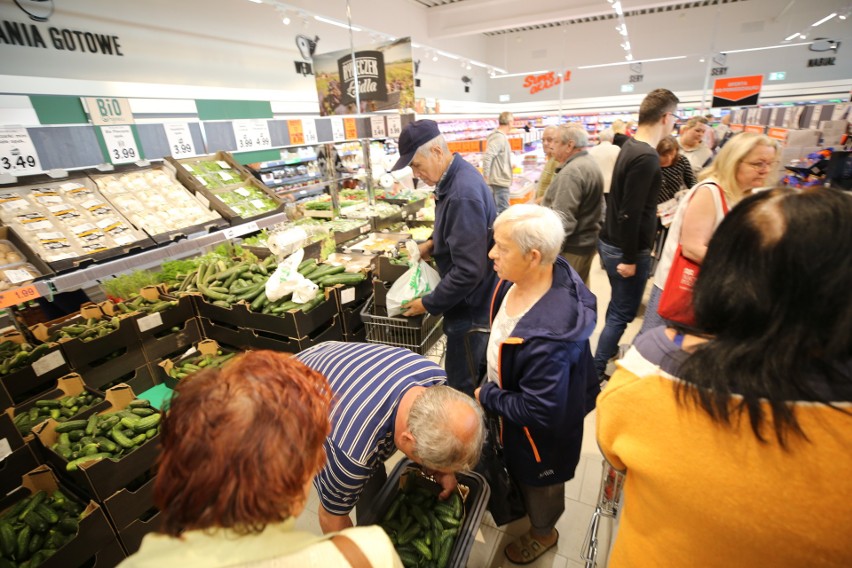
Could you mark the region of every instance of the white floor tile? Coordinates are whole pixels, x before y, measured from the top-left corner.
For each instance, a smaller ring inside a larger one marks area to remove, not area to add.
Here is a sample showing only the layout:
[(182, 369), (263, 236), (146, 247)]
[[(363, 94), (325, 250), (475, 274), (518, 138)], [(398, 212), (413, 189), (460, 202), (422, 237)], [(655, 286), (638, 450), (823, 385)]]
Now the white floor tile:
[[(508, 560), (503, 551), (506, 546), (516, 537), (505, 533), (500, 533), (500, 538), (496, 544), (492, 561), (491, 568), (513, 568), (517, 566)], [(533, 563), (526, 565), (532, 568), (567, 568), (567, 558), (556, 553), (557, 549), (556, 547), (543, 555)]]
[(492, 559), (495, 553), (495, 546), (501, 535), (499, 530), (483, 523), (479, 528), (484, 538), (484, 542), (475, 541), (470, 553), (467, 564), (467, 568), (487, 568), (491, 565)]
[(579, 501), (585, 504), (594, 506), (597, 502), (598, 497), (601, 484), (602, 469), (602, 458), (598, 457), (588, 457), (585, 462), (585, 471), (580, 493)]
[(556, 528), (560, 534), (557, 553), (570, 559), (581, 560), (581, 552), (585, 538), (595, 507), (574, 501), (567, 504), (565, 512), (557, 523)]

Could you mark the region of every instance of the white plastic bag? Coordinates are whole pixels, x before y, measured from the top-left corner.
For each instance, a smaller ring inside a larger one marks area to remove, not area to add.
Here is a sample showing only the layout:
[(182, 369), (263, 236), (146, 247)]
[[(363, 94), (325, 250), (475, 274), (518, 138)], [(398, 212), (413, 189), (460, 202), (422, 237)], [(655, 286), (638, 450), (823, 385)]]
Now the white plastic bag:
[(429, 294), (440, 283), (440, 276), (428, 263), (420, 259), (419, 249), (414, 240), (407, 240), (406, 245), (410, 260), (410, 268), (391, 286), (386, 297), (388, 316), (396, 316), (402, 313), (404, 304), (412, 300)]
[(318, 286), (298, 272), (298, 267), (301, 263), (304, 256), (304, 252), (301, 248), (281, 262), (265, 284), (266, 297), (273, 302), (289, 294), (293, 294), (293, 301), (297, 303), (306, 303), (315, 297), (318, 291)]

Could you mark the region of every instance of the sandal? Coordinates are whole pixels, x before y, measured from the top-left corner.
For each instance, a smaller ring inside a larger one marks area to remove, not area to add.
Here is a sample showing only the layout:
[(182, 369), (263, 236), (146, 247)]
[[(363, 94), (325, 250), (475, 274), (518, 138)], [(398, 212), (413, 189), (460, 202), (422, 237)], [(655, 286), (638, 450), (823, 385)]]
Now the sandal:
[(504, 553), (508, 560), (514, 564), (521, 565), (526, 565), (532, 563), (557, 544), (559, 537), (559, 533), (554, 529), (556, 536), (552, 544), (548, 545), (543, 544), (531, 536), (529, 531), (505, 547)]

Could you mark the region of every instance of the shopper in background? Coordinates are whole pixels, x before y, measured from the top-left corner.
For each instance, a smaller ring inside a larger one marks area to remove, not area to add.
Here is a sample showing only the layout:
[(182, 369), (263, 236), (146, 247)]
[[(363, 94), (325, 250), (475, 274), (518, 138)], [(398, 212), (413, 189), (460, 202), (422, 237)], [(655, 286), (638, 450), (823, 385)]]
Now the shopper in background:
[(654, 281), (640, 334), (665, 323), (658, 313), (658, 307), (678, 246), (682, 246), (682, 254), (688, 259), (698, 264), (702, 263), (711, 237), (728, 211), (753, 190), (773, 184), (776, 171), (779, 151), (777, 142), (764, 135), (753, 133), (742, 133), (731, 139), (719, 153), (709, 167), (700, 173), (700, 181), (680, 202), (666, 240), (660, 260), (654, 275)]
[[(404, 317), (427, 313), (444, 315), (443, 329), (447, 339), (445, 366), (449, 385), (468, 394), (473, 394), (474, 381), (467, 363), (464, 338), (468, 330), (474, 327), (487, 327), (489, 303), (496, 279), (487, 253), (493, 243), (493, 222), (496, 216), (493, 197), (479, 172), (459, 155), (451, 153), (435, 122), (430, 120), (420, 120), (406, 125), (400, 137), (400, 157), (393, 169), (400, 169), (410, 164), (415, 176), (435, 187), (435, 221), (433, 236), (420, 246), (421, 257), (427, 259), (434, 256), (442, 280), (430, 294), (405, 304)], [(471, 341), (471, 355), (477, 365), (483, 360), (486, 340), (477, 334)]]
[(730, 124), (732, 117), (732, 113), (730, 112), (722, 116), (719, 124), (714, 128), (716, 141), (717, 145), (715, 149), (717, 153), (733, 135), (733, 133), (730, 128)]
[(852, 549), (849, 545), (852, 507), (825, 507), (827, 497), (847, 504), (852, 496), (852, 417), (852, 305), (848, 255), (852, 245), (852, 200), (840, 191), (820, 188), (807, 190), (773, 189), (746, 198), (726, 217), (711, 240), (695, 290), (695, 314), (700, 327), (711, 336), (686, 348), (692, 352), (677, 368), (677, 380), (631, 350), (598, 399), (597, 440), (605, 457), (617, 470), (626, 471), (624, 507), (609, 566), (771, 567), (788, 568), (805, 566), (852, 567)]
[(704, 115), (704, 117), (707, 121), (707, 127), (704, 134), (703, 138), (703, 142), (705, 146), (711, 150), (711, 152), (715, 150), (717, 142), (715, 136), (715, 130), (712, 126), (712, 124), (715, 120), (715, 117), (710, 113)]
[(472, 398), (444, 385), (445, 373), (435, 363), (406, 349), (383, 345), (360, 343), (326, 342), (299, 353), (294, 357), (327, 378), (333, 395), (331, 411), (332, 430), (325, 443), (326, 463), (314, 481), (320, 499), (319, 522), (324, 533), (352, 526), (349, 514), (354, 507), (358, 521), (370, 509), (387, 478), (384, 463), (397, 449), (424, 468), (444, 489), (441, 497), (445, 499), (456, 486), (455, 471), (473, 468), (478, 461), (484, 434), (482, 413)]
[(700, 171), (709, 164), (713, 157), (713, 153), (711, 149), (706, 146), (703, 141), (704, 135), (708, 127), (707, 119), (701, 116), (696, 116), (687, 120), (686, 124), (680, 129), (679, 142), (680, 146), (683, 153), (689, 161), (692, 167), (694, 175), (697, 176)]
[(623, 147), (624, 143), (630, 138), (627, 133), (628, 124), (620, 119), (615, 119), (612, 124), (611, 127), (614, 133), (613, 138), (613, 143), (620, 148)]
[(349, 528), (333, 538), (321, 537), (295, 529), (295, 519), (304, 509), (311, 480), (325, 462), (323, 444), (330, 429), (329, 416), (332, 394), (325, 379), (287, 354), (262, 350), (239, 355), (222, 369), (207, 368), (180, 382), (161, 426), (161, 453), (153, 498), (162, 518), (160, 532), (146, 535), (138, 552), (120, 564), (123, 568), (186, 567), (318, 567), (355, 565), (360, 556), (361, 565), (399, 567), (403, 566), (385, 532), (379, 527)]
[(600, 168), (603, 175), (604, 185), (603, 191), (605, 196), (609, 194), (614, 166), (621, 148), (613, 143), (614, 132), (608, 127), (599, 133), (599, 143), (595, 146), (588, 147), (588, 153), (597, 163)]
[(662, 177), (659, 157), (655, 149), (660, 140), (671, 133), (677, 119), (675, 112), (679, 100), (672, 92), (665, 89), (657, 89), (650, 92), (642, 101), (639, 112), (639, 124), (636, 134), (624, 144), (616, 162), (605, 220), (598, 243), (598, 249), (611, 285), (611, 298), (607, 309), (605, 326), (600, 335), (595, 355), (595, 366), (599, 377), (604, 377), (608, 362), (617, 353), (619, 341), (626, 327), (635, 317), (641, 302), (650, 267), (650, 252), (656, 228), (656, 205)]
[(486, 148), (482, 160), (482, 169), (483, 177), (493, 193), (496, 206), (497, 215), (509, 206), (509, 194), (513, 179), (512, 156), (508, 135), (512, 127), (513, 115), (508, 112), (502, 112), (498, 118), (498, 128), (491, 132), (486, 140)]
[(553, 145), (558, 126), (550, 125), (545, 128), (542, 133), (542, 146), (546, 160), (545, 164), (542, 171), (536, 193), (536, 203), (540, 203), (543, 198), (545, 193), (551, 182), (558, 164), (553, 156)]
[(565, 237), (561, 249), (561, 254), (577, 272), (588, 287), (590, 270), (595, 253), (596, 244), (601, 225), (601, 215), (603, 199), (603, 176), (597, 163), (586, 150), (588, 143), (587, 131), (581, 126), (575, 125), (559, 126), (554, 147), (554, 156), (559, 164), (556, 174), (542, 201), (542, 205), (558, 211), (561, 215), (565, 231)]
[(693, 187), (697, 182), (688, 159), (679, 152), (679, 146), (677, 140), (672, 136), (665, 136), (657, 146), (657, 151), (661, 165), (662, 179), (661, 189), (658, 198), (658, 204), (673, 199), (679, 191)]
[(594, 406), (594, 397), (599, 391), (589, 344), (596, 321), (596, 299), (559, 253), (563, 240), (562, 222), (554, 211), (537, 205), (523, 204), (510, 207), (495, 221), (495, 244), (490, 254), (500, 279), (492, 304), (492, 324), (487, 353), (487, 379), (475, 394), (486, 410), (502, 417), (502, 438), (508, 470), (521, 487), (532, 529), (507, 546), (504, 553), (511, 562), (528, 564), (556, 545), (559, 535), (554, 527), (565, 508), (564, 483), (573, 478), (580, 455), (584, 417)]

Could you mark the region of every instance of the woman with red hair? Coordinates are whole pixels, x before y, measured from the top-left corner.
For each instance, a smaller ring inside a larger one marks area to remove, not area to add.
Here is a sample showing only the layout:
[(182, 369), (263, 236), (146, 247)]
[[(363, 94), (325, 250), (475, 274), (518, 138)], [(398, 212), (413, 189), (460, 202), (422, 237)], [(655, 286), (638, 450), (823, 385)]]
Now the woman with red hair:
[(323, 443), (330, 430), (329, 411), (332, 395), (325, 378), (287, 354), (261, 350), (242, 354), (221, 369), (205, 369), (179, 384), (161, 429), (162, 448), (154, 498), (161, 515), (161, 532), (146, 535), (138, 552), (123, 562), (122, 568), (175, 566), (208, 568), (236, 566), (243, 568), (355, 566), (401, 567), (401, 563), (384, 531), (378, 527), (358, 527), (323, 537), (295, 530), (295, 519), (304, 509), (311, 481), (325, 462)]

